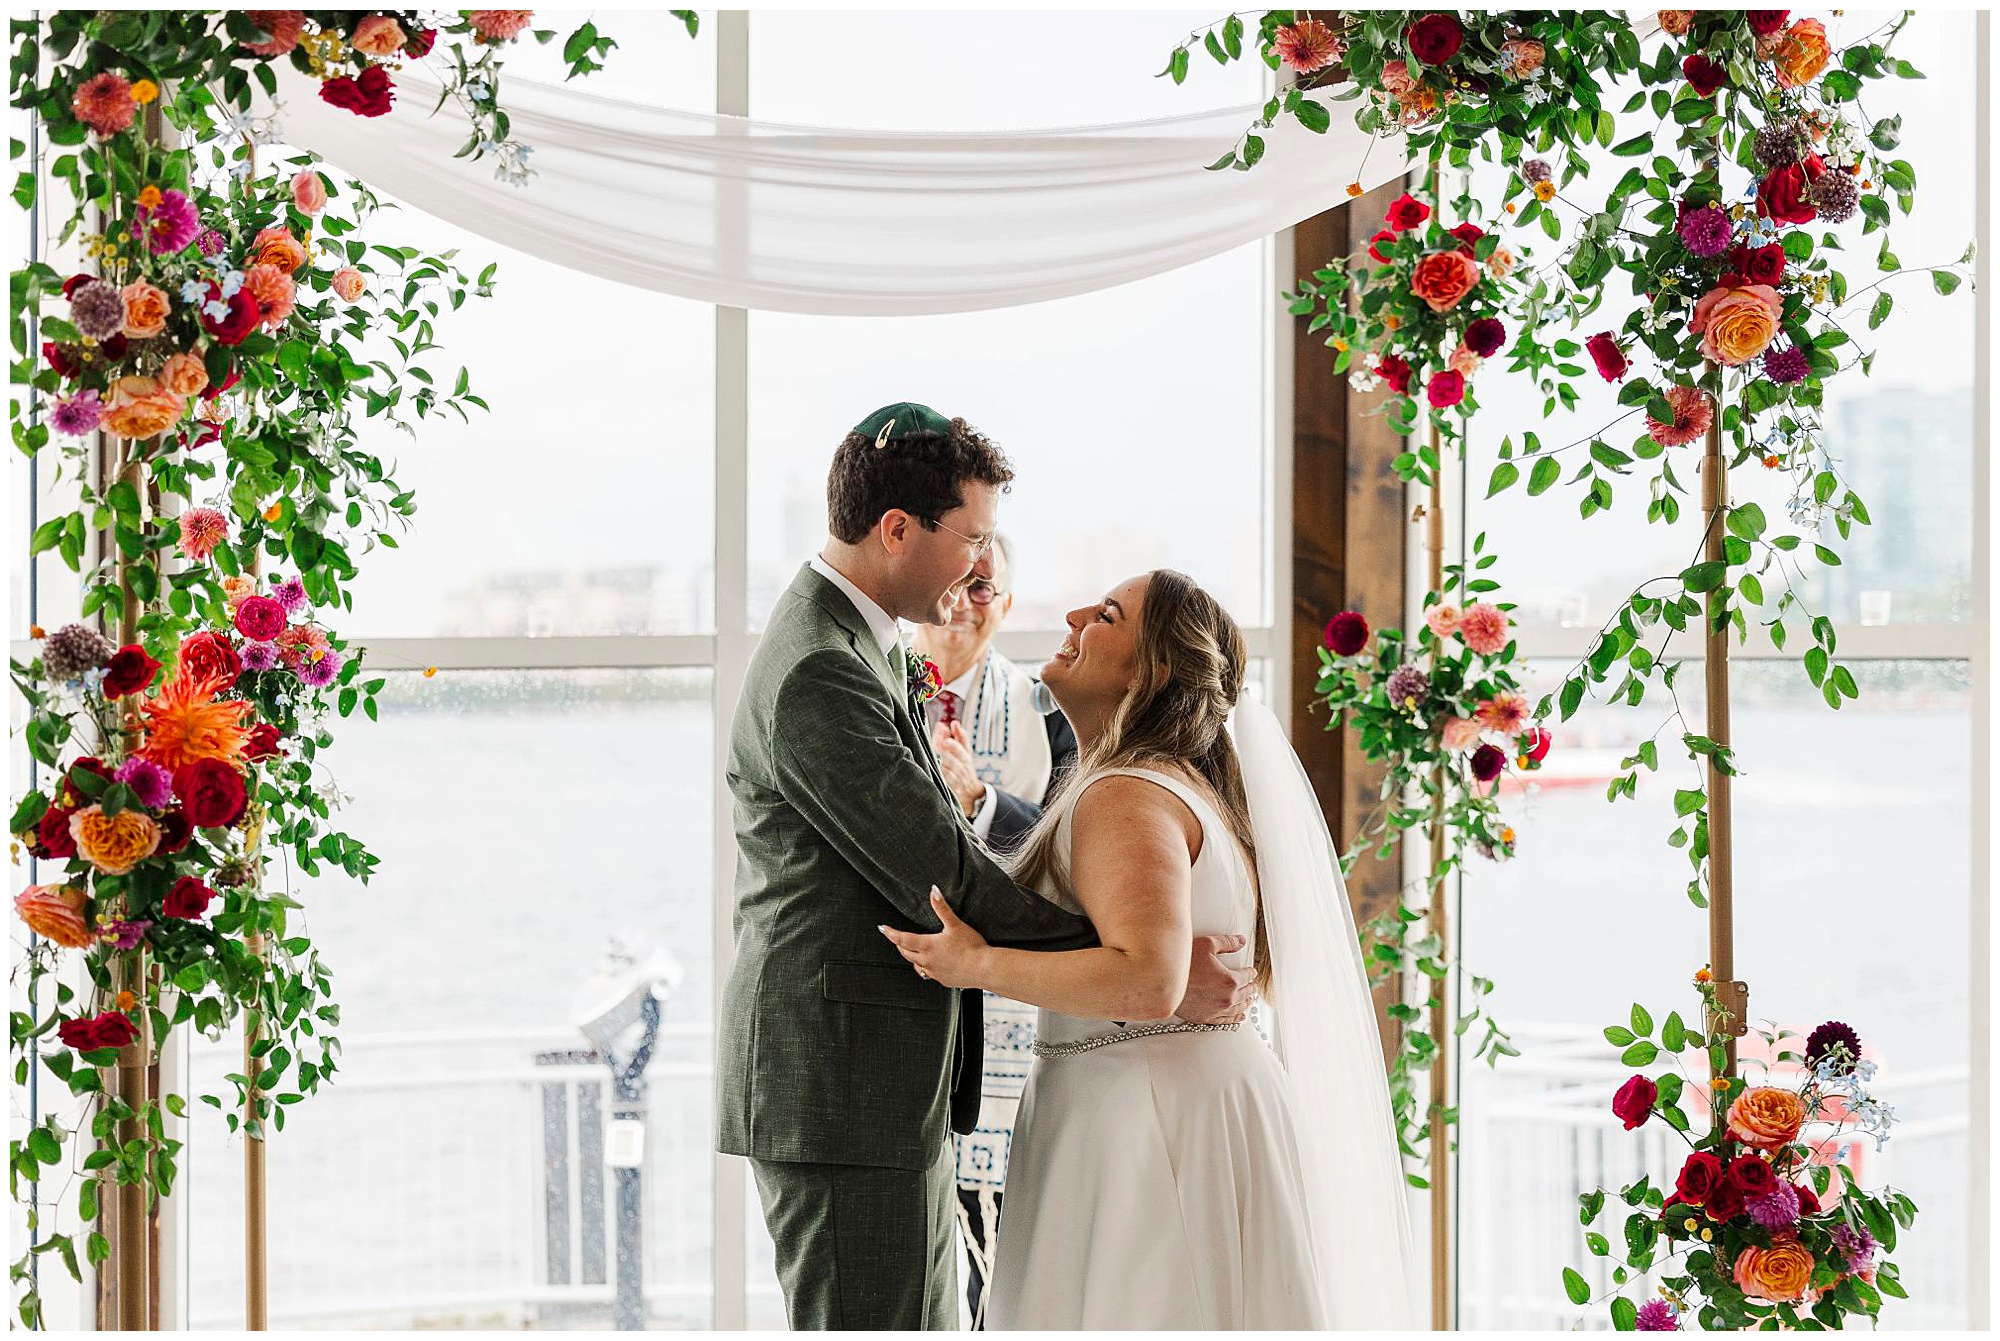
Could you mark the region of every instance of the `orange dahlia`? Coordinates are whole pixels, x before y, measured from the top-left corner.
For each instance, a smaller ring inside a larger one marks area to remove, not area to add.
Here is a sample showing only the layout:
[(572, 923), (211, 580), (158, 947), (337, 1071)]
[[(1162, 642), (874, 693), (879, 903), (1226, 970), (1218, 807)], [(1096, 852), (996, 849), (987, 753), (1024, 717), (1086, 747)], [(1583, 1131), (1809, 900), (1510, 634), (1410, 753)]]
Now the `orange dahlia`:
[(213, 699), (223, 682), (215, 676), (193, 679), (177, 670), (175, 677), (156, 697), (142, 705), (144, 740), (138, 754), (173, 772), (201, 760), (212, 760), (233, 766), (239, 762), (250, 733), (246, 721), (254, 706), (242, 699)]

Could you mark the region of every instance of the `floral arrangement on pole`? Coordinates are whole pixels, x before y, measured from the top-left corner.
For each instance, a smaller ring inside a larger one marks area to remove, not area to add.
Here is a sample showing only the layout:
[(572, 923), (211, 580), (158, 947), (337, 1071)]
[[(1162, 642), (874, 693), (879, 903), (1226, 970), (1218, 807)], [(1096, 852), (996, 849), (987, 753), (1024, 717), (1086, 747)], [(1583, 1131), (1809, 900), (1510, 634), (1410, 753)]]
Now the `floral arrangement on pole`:
[[(40, 171), (21, 173), (15, 201), (43, 209), (45, 234), (81, 253), (84, 268), (70, 274), (38, 261), (12, 273), (13, 441), (76, 506), (40, 522), (30, 551), (54, 551), (82, 577), (81, 622), (42, 638), (39, 655), (13, 664), (31, 757), (54, 776), (21, 798), (11, 827), (38, 862), (65, 862), (60, 879), (35, 878), (16, 908), (42, 943), (26, 959), (28, 1009), (10, 1016), (17, 1078), (42, 1067), (79, 1099), (77, 1112), (47, 1111), (10, 1150), (17, 1198), (45, 1189), (26, 1212), (36, 1243), (14, 1263), (22, 1320), (40, 1325), (34, 1257), (102, 1260), (109, 1243), (96, 1230), (100, 1169), (163, 1194), (174, 1180), (176, 1152), (152, 1106), (135, 1113), (104, 1092), (96, 1067), (107, 1050), (190, 1024), (211, 1032), (255, 1008), (264, 1040), (228, 1118), (260, 1132), (332, 1073), (330, 975), (262, 869), (280, 846), (309, 875), (325, 864), (366, 880), (376, 859), (326, 822), (338, 794), (325, 770), (327, 713), (376, 715), (377, 679), (315, 612), (347, 608), (358, 555), (396, 542), (414, 503), (360, 436), (367, 421), (412, 432), (436, 415), (486, 408), (465, 371), (436, 366), (439, 321), (491, 287), (492, 265), (472, 280), (446, 256), (394, 245), (374, 231), (377, 198), (311, 160), (257, 161), (283, 135), (275, 117), (252, 111), (253, 87), (274, 90), (280, 56), (320, 75), (328, 102), (387, 98), (392, 72), (423, 46), (475, 101), (489, 98), (506, 43), (526, 28), (526, 12), (474, 11), (431, 23), (412, 13), (61, 10), (13, 25), (12, 95), (46, 144)], [(496, 102), (490, 108), (468, 152), (499, 152), (508, 128)], [(71, 1205), (45, 1195), (51, 1178), (81, 1171), (74, 1234), (61, 1225)], [(572, 74), (609, 48), (593, 29), (571, 38)], [(81, 958), (90, 986), (81, 994), (54, 970), (60, 957)], [(258, 571), (286, 574), (260, 588)]]
[[(40, 1063), (79, 1102), (73, 1114), (45, 1101), (41, 1120), (11, 1152), (17, 1186), (42, 1180), (101, 1101), (107, 1124), (132, 1115), (99, 1076), (121, 1047), (187, 1023), (212, 1035), (245, 1008), (264, 1012), (267, 1034), (257, 1046), (256, 1097), (244, 1075), (230, 1077), (250, 1131), (284, 1126), (285, 1108), (313, 1092), (336, 1070), (338, 1008), (330, 998), (331, 976), (308, 939), (286, 925), (293, 900), (260, 887), (265, 849), (287, 846), (309, 872), (323, 859), (365, 882), (377, 862), (355, 839), (325, 827), (326, 801), (315, 791), (314, 757), (331, 739), (318, 725), (336, 697), (346, 655), (310, 617), (303, 583), (291, 577), (264, 593), (242, 577), (229, 579), (229, 622), (185, 634), (165, 664), (139, 643), (119, 647), (85, 624), (69, 624), (41, 638), (40, 656), (12, 673), (29, 711), (29, 748), (55, 780), (22, 796), (9, 828), (39, 865), (43, 879), (15, 896), (15, 913), (34, 935), (25, 967), (38, 1010), (15, 1014), (11, 1040), (17, 1055), (36, 1042)], [(147, 1110), (143, 1151), (103, 1146), (80, 1160), (84, 1174), (115, 1165), (114, 1180), (170, 1192), (180, 1146)], [(88, 1261), (102, 1262), (110, 1244), (94, 1227), (102, 1184), (92, 1175), (82, 1181), (75, 1205)], [(77, 1236), (43, 1230), (36, 1252), (54, 1251), (74, 1267)], [(21, 1302), (24, 1321), (39, 1322), (39, 1298), (31, 1288)], [(134, 960), (158, 972), (119, 974), (117, 964)], [(64, 963), (81, 963), (82, 990), (74, 988)], [(252, 936), (273, 946), (267, 959), (251, 949)], [(184, 1117), (184, 1100), (170, 1094), (165, 1105)], [(27, 1253), (16, 1264), (16, 1280), (26, 1278)]]
[[(1236, 147), (1211, 167), (1247, 169), (1261, 160), (1266, 146), (1260, 133), (1286, 115), (1318, 134), (1329, 129), (1333, 113), (1327, 103), (1354, 102), (1354, 124), (1377, 139), (1405, 135), (1410, 153), (1464, 169), (1476, 152), (1512, 165), (1528, 152), (1612, 144), (1615, 118), (1603, 105), (1604, 85), (1629, 73), (1640, 63), (1640, 43), (1628, 16), (1613, 11), (1362, 11), (1265, 11), (1255, 20), (1259, 52), (1270, 69), (1289, 72), (1295, 81), (1268, 101)], [(1198, 44), (1220, 65), (1241, 58), (1246, 30), (1242, 18), (1232, 15), (1195, 32), (1173, 52), (1164, 73), (1180, 83), (1188, 76), (1192, 49)], [(1554, 216), (1542, 217), (1551, 237), (1559, 234)], [(1580, 175), (1586, 162), (1579, 153), (1570, 159)]]
[[(1670, 1190), (1643, 1177), (1615, 1194), (1630, 1208), (1618, 1239), (1593, 1229), (1585, 1234), (1602, 1294), (1574, 1267), (1563, 1270), (1565, 1293), (1578, 1306), (1606, 1298), (1613, 1325), (1622, 1330), (1678, 1330), (1686, 1323), (1708, 1330), (1841, 1328), (1850, 1316), (1875, 1320), (1886, 1296), (1906, 1298), (1890, 1254), (1918, 1211), (1909, 1197), (1892, 1189), (1865, 1191), (1848, 1157), (1864, 1136), (1885, 1143), (1895, 1115), (1866, 1088), (1875, 1071), (1852, 1027), (1834, 1020), (1821, 1025), (1803, 1040), (1759, 1030), (1774, 1062), (1760, 1084), (1726, 1077), (1701, 1086), (1679, 1069), (1683, 1056), (1702, 1057), (1717, 1068), (1731, 1036), (1721, 1027), (1717, 994), (1706, 968), (1695, 976), (1705, 1018), (1718, 1024), (1708, 1036), (1669, 1013), (1655, 1037), (1653, 1016), (1634, 1003), (1628, 1022), (1603, 1031), (1628, 1066), (1645, 1068), (1665, 1056), (1671, 1068), (1652, 1075), (1636, 1071), (1611, 1098), (1611, 1110), (1629, 1133), (1657, 1118), (1687, 1141), (1688, 1151)], [(1582, 1224), (1595, 1224), (1611, 1194), (1599, 1188), (1580, 1197)], [(1658, 1280), (1659, 1295), (1638, 1305), (1623, 1292), (1651, 1278)], [(1699, 1091), (1707, 1102), (1693, 1104), (1702, 1126), (1682, 1105)]]
[[(1468, 220), (1445, 229), (1429, 204), (1406, 192), (1389, 206), (1381, 226), (1369, 240), (1366, 258), (1333, 258), (1286, 297), (1293, 315), (1309, 316), (1309, 332), (1327, 331), (1326, 343), (1358, 391), (1386, 386), (1392, 394), (1382, 409), (1399, 434), (1411, 435), (1424, 414), (1444, 444), (1460, 440), (1462, 419), (1478, 409), (1473, 377), (1521, 331), (1512, 309), (1519, 292), (1515, 275), (1525, 258), (1494, 229)], [(1400, 477), (1428, 483), (1439, 466), (1439, 451), (1422, 442), (1394, 462)], [(1461, 219), (1474, 213), (1476, 203), (1465, 197), (1452, 203)]]
[[(1625, 409), (1612, 424), (1551, 450), (1532, 431), (1503, 441), (1488, 496), (1525, 482), (1531, 496), (1562, 484), (1577, 491), (1584, 517), (1612, 507), (1615, 481), (1650, 468), (1648, 521), (1674, 523), (1711, 427), (1721, 434), (1727, 465), (1775, 471), (1790, 480), (1789, 528), (1775, 527), (1758, 503), (1734, 503), (1721, 518), (1723, 558), (1711, 559), (1700, 544), (1683, 570), (1642, 584), (1607, 620), (1596, 643), (1551, 699), (1569, 717), (1590, 687), (1625, 672), (1608, 698), (1637, 705), (1651, 686), (1673, 693), (1672, 637), (1702, 623), (1709, 596), (1742, 642), (1754, 616), (1777, 648), (1787, 645), (1790, 617), (1805, 622), (1813, 641), (1801, 664), (1831, 708), (1859, 694), (1852, 672), (1835, 661), (1834, 625), (1803, 602), (1804, 560), (1838, 566), (1837, 544), (1870, 515), (1821, 440), (1821, 411), (1828, 382), (1873, 361), (1856, 347), (1849, 313), (1871, 290), (1870, 328), (1888, 318), (1893, 300), (1880, 286), (1904, 271), (1884, 235), (1875, 259), (1885, 278), (1858, 292), (1834, 265), (1846, 248), (1833, 228), (1858, 219), (1861, 236), (1885, 231), (1893, 211), (1910, 212), (1915, 184), (1910, 164), (1890, 156), (1901, 133), (1897, 118), (1866, 122), (1857, 102), (1863, 80), (1918, 73), (1887, 50), (1905, 17), (1836, 52), (1821, 20), (1778, 11), (1666, 11), (1660, 16), (1665, 42), (1639, 72), (1644, 85), (1624, 110), (1651, 109), (1663, 125), (1612, 146), (1612, 154), (1647, 160), (1627, 170), (1602, 210), (1586, 218), (1558, 276), (1570, 289), (1548, 300), (1582, 319), (1598, 305), (1612, 270), (1625, 271), (1640, 302), (1619, 329), (1594, 332), (1586, 343), (1596, 375)], [(1701, 904), (1707, 799), (1699, 787), (1678, 791), (1675, 841), (1697, 866), (1689, 896)], [(1610, 794), (1634, 796), (1637, 770), (1658, 768), (1657, 750), (1630, 760)], [(1727, 760), (1705, 736), (1683, 732), (1690, 758)], [(1927, 270), (1940, 293), (1959, 285), (1964, 261)], [(1643, 424), (1624, 450), (1608, 441), (1611, 425), (1637, 416)], [(1511, 189), (1527, 189), (1533, 164)]]
[[(1346, 870), (1371, 851), (1378, 860), (1395, 856), (1401, 838), (1439, 820), (1446, 835), (1444, 862), (1363, 930), (1371, 976), (1376, 985), (1395, 979), (1442, 984), (1451, 973), (1463, 971), (1436, 936), (1412, 937), (1468, 850), (1492, 861), (1513, 857), (1517, 834), (1502, 816), (1497, 787), (1510, 770), (1525, 776), (1539, 769), (1551, 749), (1552, 737), (1532, 720), (1515, 671), (1516, 644), (1509, 631), (1511, 606), (1491, 600), (1498, 583), (1450, 564), (1443, 590), (1426, 596), (1426, 619), (1413, 640), (1394, 628), (1371, 630), (1363, 616), (1351, 611), (1335, 615), (1326, 630), (1316, 691), (1331, 711), (1325, 729), (1347, 726), (1367, 760), (1384, 768), (1380, 803), (1341, 860)], [(1401, 1024), (1401, 1047), (1390, 1065), (1391, 1091), (1405, 1154), (1418, 1157), (1429, 1132), (1428, 1114), (1420, 1110), (1416, 1073), (1429, 1067), (1442, 1043), (1423, 1027), (1432, 1001), (1392, 1004), (1387, 1013)], [(1481, 1003), (1493, 987), (1490, 979), (1468, 974), (1470, 1009), (1457, 1020), (1460, 1036), (1482, 1021), (1485, 1029), (1474, 1053), (1491, 1064), (1518, 1052)], [(1477, 574), (1496, 563), (1480, 534), (1473, 542)]]

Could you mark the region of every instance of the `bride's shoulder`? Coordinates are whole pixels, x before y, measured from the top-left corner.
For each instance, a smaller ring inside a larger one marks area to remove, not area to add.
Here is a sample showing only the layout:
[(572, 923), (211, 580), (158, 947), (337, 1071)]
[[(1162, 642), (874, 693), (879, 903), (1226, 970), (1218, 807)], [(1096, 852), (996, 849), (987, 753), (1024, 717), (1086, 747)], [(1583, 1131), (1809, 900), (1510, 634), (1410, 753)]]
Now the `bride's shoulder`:
[(1093, 774), (1081, 782), (1071, 814), (1073, 825), (1080, 836), (1127, 830), (1138, 824), (1179, 831), (1188, 844), (1191, 855), (1199, 851), (1202, 832), (1201, 820), (1178, 788), (1162, 784), (1166, 778), (1200, 797), (1201, 789), (1173, 768), (1149, 766), (1128, 771), (1109, 770)]

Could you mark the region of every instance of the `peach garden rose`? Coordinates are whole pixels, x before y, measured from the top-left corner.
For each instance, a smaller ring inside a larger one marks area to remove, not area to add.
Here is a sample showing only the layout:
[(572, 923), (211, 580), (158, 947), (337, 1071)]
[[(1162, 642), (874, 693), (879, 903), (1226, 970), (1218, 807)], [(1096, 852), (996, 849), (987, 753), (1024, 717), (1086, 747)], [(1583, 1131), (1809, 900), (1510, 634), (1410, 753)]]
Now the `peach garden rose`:
[(144, 280), (137, 280), (121, 289), (121, 295), (125, 308), (123, 334), (134, 339), (146, 339), (162, 334), (170, 308), (168, 295), (158, 287)]
[(1796, 1092), (1775, 1087), (1761, 1086), (1749, 1088), (1732, 1103), (1728, 1111), (1727, 1122), (1730, 1133), (1751, 1147), (1770, 1149), (1790, 1143), (1797, 1138), (1806, 1116), (1803, 1101)]
[(1814, 1268), (1812, 1253), (1795, 1239), (1786, 1238), (1775, 1241), (1767, 1248), (1746, 1246), (1736, 1261), (1733, 1274), (1737, 1285), (1746, 1295), (1769, 1302), (1797, 1302), (1806, 1298)]
[(70, 825), (79, 853), (100, 872), (111, 875), (125, 875), (140, 861), (152, 855), (160, 842), (161, 834), (156, 822), (140, 811), (128, 810), (107, 816), (99, 805), (90, 805), (71, 816)]
[(142, 439), (158, 436), (180, 419), (186, 407), (182, 398), (161, 386), (156, 378), (142, 376), (126, 376), (118, 379), (111, 387), (112, 398), (101, 422), (106, 431), (126, 439)]
[(1761, 354), (1776, 336), (1783, 302), (1770, 285), (1748, 285), (1735, 288), (1716, 287), (1699, 300), (1690, 319), (1690, 330), (1702, 336), (1701, 349), (1704, 356), (1726, 366), (1738, 366)]
[(158, 381), (166, 391), (183, 398), (197, 395), (208, 386), (209, 380), (203, 361), (190, 353), (177, 353), (168, 358), (159, 371)]
[(1791, 26), (1776, 45), (1772, 56), (1777, 81), (1781, 87), (1792, 89), (1807, 86), (1823, 72), (1830, 60), (1830, 46), (1823, 23), (1816, 19), (1802, 19)]

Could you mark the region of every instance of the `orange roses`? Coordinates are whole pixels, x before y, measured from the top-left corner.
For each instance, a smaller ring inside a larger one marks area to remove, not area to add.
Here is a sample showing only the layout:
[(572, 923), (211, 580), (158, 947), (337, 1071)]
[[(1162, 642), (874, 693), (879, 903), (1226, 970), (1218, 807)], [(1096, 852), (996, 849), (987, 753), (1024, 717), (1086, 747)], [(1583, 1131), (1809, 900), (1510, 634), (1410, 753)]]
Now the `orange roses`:
[(1727, 1125), (1732, 1135), (1753, 1148), (1770, 1149), (1790, 1143), (1798, 1137), (1806, 1115), (1803, 1101), (1796, 1092), (1773, 1087), (1751, 1087), (1734, 1101), (1727, 1114)]
[(1772, 55), (1777, 81), (1784, 88), (1798, 88), (1809, 84), (1821, 74), (1830, 60), (1830, 46), (1823, 23), (1815, 19), (1802, 19), (1790, 27), (1776, 44)]
[(1796, 1302), (1806, 1297), (1815, 1265), (1812, 1253), (1795, 1239), (1783, 1237), (1767, 1248), (1746, 1246), (1736, 1261), (1733, 1274), (1736, 1284), (1748, 1296), (1770, 1302)]
[(95, 939), (83, 914), (87, 899), (85, 890), (73, 886), (43, 885), (26, 888), (15, 900), (16, 913), (37, 935), (58, 945), (69, 948), (87, 948)]
[(198, 394), (210, 383), (203, 361), (190, 353), (177, 353), (169, 358), (159, 371), (158, 381), (165, 390), (184, 399)]
[(80, 854), (103, 874), (125, 875), (140, 861), (152, 855), (159, 846), (161, 831), (153, 819), (137, 810), (124, 810), (115, 815), (106, 815), (100, 806), (94, 804), (75, 813), (70, 820), (71, 831)]
[(1689, 323), (1692, 331), (1702, 336), (1701, 349), (1704, 356), (1726, 366), (1738, 366), (1761, 354), (1776, 336), (1783, 301), (1770, 285), (1749, 285), (1738, 288), (1714, 288), (1697, 303)]
[(1478, 282), (1480, 270), (1472, 258), (1455, 250), (1429, 254), (1418, 262), (1412, 274), (1410, 285), (1412, 293), (1423, 301), (1435, 312), (1445, 312), (1457, 306)]
[(101, 422), (107, 432), (128, 439), (142, 439), (156, 436), (165, 431), (181, 418), (186, 406), (183, 399), (161, 385), (157, 378), (128, 375), (119, 379), (111, 386), (112, 398)]
[(342, 267), (334, 272), (331, 278), (331, 285), (336, 294), (344, 301), (353, 302), (360, 298), (365, 290), (365, 278), (360, 271), (352, 267)]
[(162, 333), (170, 307), (167, 293), (142, 279), (125, 286), (121, 291), (125, 312), (122, 333), (130, 338), (139, 339), (151, 338)]
[(285, 227), (269, 227), (260, 231), (254, 239), (248, 260), (251, 265), (273, 265), (289, 276), (305, 263), (306, 255), (303, 245)]

